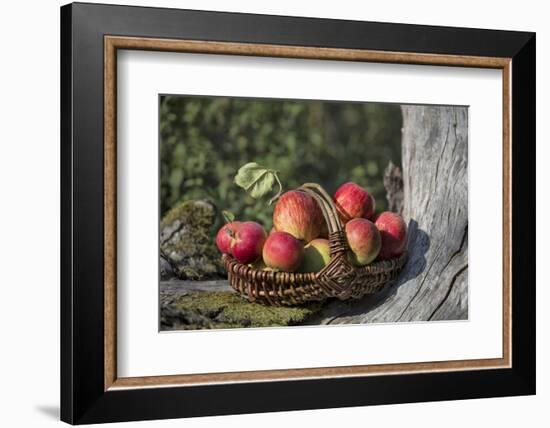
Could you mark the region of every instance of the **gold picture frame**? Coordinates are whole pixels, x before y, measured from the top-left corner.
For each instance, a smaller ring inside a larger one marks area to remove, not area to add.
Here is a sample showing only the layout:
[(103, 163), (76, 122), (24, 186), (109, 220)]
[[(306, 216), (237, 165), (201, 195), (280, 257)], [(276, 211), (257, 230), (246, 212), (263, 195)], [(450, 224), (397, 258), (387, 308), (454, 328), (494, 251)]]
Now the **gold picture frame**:
[[(123, 389), (266, 381), (370, 376), (435, 372), (510, 368), (512, 363), (511, 256), (512, 175), (511, 154), (512, 58), (460, 55), (431, 54), (350, 49), (243, 43), (114, 36), (106, 35), (104, 39), (104, 327), (104, 391)], [(503, 303), (502, 342), (502, 358), (412, 363), (273, 370), (138, 377), (118, 377), (116, 365), (116, 298), (116, 128), (117, 50), (136, 50), (207, 54), (212, 55), (235, 55), (324, 60), (485, 68), (498, 69), (502, 71), (503, 167)]]

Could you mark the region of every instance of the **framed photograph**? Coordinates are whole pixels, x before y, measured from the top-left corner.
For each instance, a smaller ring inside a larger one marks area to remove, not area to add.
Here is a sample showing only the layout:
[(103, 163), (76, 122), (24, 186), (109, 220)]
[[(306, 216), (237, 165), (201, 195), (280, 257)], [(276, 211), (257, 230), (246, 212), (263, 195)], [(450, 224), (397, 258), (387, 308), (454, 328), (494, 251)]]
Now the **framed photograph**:
[(61, 191), (62, 199), (61, 368), (61, 419), (76, 424), (535, 394), (535, 34), (531, 33), (75, 3), (61, 7)]

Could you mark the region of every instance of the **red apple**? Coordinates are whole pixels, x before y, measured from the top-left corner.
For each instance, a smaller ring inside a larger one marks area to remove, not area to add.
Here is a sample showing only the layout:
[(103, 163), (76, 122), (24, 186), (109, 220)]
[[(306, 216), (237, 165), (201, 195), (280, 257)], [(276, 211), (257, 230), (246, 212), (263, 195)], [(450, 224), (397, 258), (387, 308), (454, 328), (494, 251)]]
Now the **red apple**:
[(273, 232), (268, 237), (263, 248), (263, 260), (267, 267), (277, 270), (289, 272), (295, 271), (300, 265), (302, 261), (304, 249), (302, 242), (290, 234), (285, 232)]
[(382, 243), (381, 249), (378, 258), (380, 260), (387, 260), (401, 255), (405, 249), (407, 238), (407, 227), (402, 217), (398, 214), (391, 212), (383, 212), (377, 217), (375, 224), (380, 232)]
[(352, 182), (348, 182), (340, 186), (337, 190), (334, 196), (334, 201), (338, 211), (338, 213), (343, 224), (355, 218), (361, 218), (370, 219), (373, 217), (375, 209), (375, 201), (368, 191), (360, 186)]
[(350, 258), (353, 263), (357, 265), (362, 266), (370, 263), (378, 256), (381, 246), (381, 237), (379, 232), (374, 223), (369, 220), (361, 218), (355, 218), (346, 223), (345, 230), (348, 243), (351, 251)]
[(238, 224), (235, 231), (235, 236), (231, 243), (231, 253), (236, 260), (244, 264), (252, 263), (258, 259), (262, 253), (263, 246), (266, 239), (266, 233), (261, 225), (252, 221), (246, 221)]
[(273, 223), (276, 230), (280, 232), (286, 232), (303, 241), (308, 242), (320, 236), (325, 229), (325, 221), (321, 210), (314, 199), (309, 195), (303, 192), (293, 190), (285, 193), (280, 197), (274, 209), (273, 218)]
[(304, 251), (304, 257), (299, 270), (301, 272), (319, 272), (323, 267), (327, 265), (330, 260), (330, 253), (329, 240), (318, 238), (315, 239), (305, 246)]
[(236, 221), (231, 223), (228, 223), (221, 227), (216, 236), (216, 244), (218, 248), (222, 253), (227, 254), (231, 254), (231, 243), (234, 238), (236, 234), (236, 230), (240, 222)]

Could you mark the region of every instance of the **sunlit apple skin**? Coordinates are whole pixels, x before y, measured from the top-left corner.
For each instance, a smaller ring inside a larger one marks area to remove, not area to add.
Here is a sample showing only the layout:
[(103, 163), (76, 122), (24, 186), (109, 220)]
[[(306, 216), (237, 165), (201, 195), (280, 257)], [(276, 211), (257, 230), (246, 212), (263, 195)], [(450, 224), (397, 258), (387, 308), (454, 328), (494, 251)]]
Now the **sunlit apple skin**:
[(330, 262), (330, 252), (329, 241), (326, 239), (316, 238), (305, 246), (303, 260), (298, 271), (303, 273), (314, 272), (318, 272)]
[(276, 230), (280, 232), (286, 232), (298, 239), (307, 243), (321, 235), (325, 229), (325, 221), (322, 213), (314, 198), (304, 192), (291, 190), (285, 193), (280, 197), (275, 206), (273, 216), (273, 223)]
[(234, 222), (226, 224), (220, 228), (216, 236), (216, 240), (215, 241), (217, 246), (220, 251), (225, 254), (231, 254), (231, 243), (234, 238), (236, 234), (236, 230), (240, 222), (236, 221)]
[(235, 237), (231, 244), (231, 253), (236, 260), (244, 264), (253, 263), (261, 256), (263, 247), (266, 240), (266, 235), (265, 231), (261, 225), (252, 221), (245, 222), (241, 222), (236, 228)]
[(301, 263), (304, 255), (304, 248), (302, 242), (290, 234), (285, 232), (273, 232), (268, 237), (263, 248), (263, 260), (267, 267), (276, 270), (289, 272), (293, 272), (297, 270)]
[(353, 263), (359, 266), (367, 265), (368, 264), (375, 260), (379, 253), (381, 246), (381, 237), (379, 232), (374, 223), (369, 220), (361, 218), (353, 219), (346, 223), (345, 229), (347, 241), (351, 251), (350, 258)]
[(333, 198), (338, 211), (339, 216), (343, 224), (355, 218), (359, 218), (372, 219), (375, 209), (375, 201), (368, 191), (360, 186), (352, 182), (348, 182), (340, 186), (335, 193)]
[(407, 237), (407, 227), (402, 217), (398, 214), (391, 212), (383, 212), (377, 217), (375, 224), (380, 232), (382, 243), (381, 249), (377, 259), (382, 260), (386, 260), (397, 257), (402, 254), (406, 247)]

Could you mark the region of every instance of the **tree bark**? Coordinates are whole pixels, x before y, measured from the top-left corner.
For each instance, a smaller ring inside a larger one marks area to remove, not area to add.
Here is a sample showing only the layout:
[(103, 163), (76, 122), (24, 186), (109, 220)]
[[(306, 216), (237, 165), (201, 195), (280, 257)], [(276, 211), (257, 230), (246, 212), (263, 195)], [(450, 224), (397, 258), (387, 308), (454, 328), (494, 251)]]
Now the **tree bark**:
[(403, 211), (403, 178), (401, 169), (395, 165), (390, 161), (384, 172), (383, 182), (386, 190), (386, 197), (388, 205), (387, 210), (398, 213), (398, 214), (402, 215)]
[(408, 225), (408, 243), (409, 259), (398, 279), (387, 285), (382, 292), (357, 301), (331, 302), (319, 313), (309, 319), (308, 324), (337, 324), (383, 322), (442, 320), (459, 320), (468, 318), (468, 115), (467, 107), (415, 106), (403, 106), (402, 155), (403, 175), (403, 215)]

